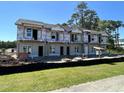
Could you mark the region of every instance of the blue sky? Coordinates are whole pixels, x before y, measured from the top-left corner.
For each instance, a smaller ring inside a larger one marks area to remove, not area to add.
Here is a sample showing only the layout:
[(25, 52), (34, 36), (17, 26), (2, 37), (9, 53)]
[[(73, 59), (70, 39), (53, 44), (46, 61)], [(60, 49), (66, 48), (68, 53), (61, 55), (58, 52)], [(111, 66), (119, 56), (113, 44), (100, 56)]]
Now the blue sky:
[[(48, 23), (52, 23), (54, 24), (66, 22), (70, 17), (74, 11), (74, 10), (79, 2), (71, 1), (63, 1), (57, 2), (58, 1), (49, 2), (51, 1), (42, 2), (44, 1), (34, 2), (36, 1), (30, 2), (24, 1), (20, 2), (15, 1), (9, 2), (0, 1), (0, 40), (16, 40), (16, 28), (15, 21), (20, 18), (30, 19), (44, 22)], [(116, 2), (110, 1), (105, 2), (99, 1), (89, 1), (88, 4), (89, 8), (96, 10), (96, 11), (101, 19), (105, 19), (120, 20), (124, 22), (124, 1), (120, 2), (114, 1)], [(122, 27), (120, 30), (120, 37), (123, 38), (124, 38), (124, 30)]]

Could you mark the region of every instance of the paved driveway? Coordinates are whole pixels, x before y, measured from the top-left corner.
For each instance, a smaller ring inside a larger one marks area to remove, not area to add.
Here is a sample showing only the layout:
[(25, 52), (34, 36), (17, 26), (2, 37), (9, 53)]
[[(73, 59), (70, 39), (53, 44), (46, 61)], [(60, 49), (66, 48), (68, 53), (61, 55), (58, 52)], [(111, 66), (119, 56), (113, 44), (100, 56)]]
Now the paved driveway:
[(64, 88), (52, 91), (53, 92), (124, 92), (124, 75), (119, 75), (121, 76), (117, 76), (110, 78), (104, 79), (92, 82), (90, 82), (78, 85), (75, 85), (68, 88)]

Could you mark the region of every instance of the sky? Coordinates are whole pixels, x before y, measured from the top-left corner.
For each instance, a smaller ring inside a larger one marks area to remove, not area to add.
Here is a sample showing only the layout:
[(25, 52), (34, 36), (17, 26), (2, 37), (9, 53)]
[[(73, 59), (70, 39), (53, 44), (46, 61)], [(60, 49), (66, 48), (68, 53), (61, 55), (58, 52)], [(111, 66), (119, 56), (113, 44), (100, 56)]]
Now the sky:
[[(0, 40), (8, 41), (9, 40), (11, 41), (16, 40), (17, 32), (16, 26), (15, 23), (17, 19), (21, 18), (33, 20), (40, 21), (47, 23), (54, 24), (67, 22), (71, 16), (75, 11), (76, 5), (80, 3), (79, 2), (73, 1), (0, 1)], [(120, 20), (124, 22), (124, 1), (87, 1), (88, 7), (91, 9), (95, 10), (100, 18), (102, 19), (109, 20)], [(124, 28), (120, 28), (119, 33), (120, 31), (120, 38), (124, 38)]]

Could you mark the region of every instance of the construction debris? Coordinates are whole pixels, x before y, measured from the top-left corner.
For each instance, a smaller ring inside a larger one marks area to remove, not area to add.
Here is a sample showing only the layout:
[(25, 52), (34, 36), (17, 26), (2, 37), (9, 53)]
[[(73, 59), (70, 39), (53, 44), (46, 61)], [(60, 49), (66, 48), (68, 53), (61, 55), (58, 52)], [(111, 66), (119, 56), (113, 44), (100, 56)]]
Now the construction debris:
[(19, 62), (15, 59), (12, 57), (8, 55), (0, 55), (0, 65), (7, 65), (12, 64), (10, 65), (14, 64), (18, 64)]

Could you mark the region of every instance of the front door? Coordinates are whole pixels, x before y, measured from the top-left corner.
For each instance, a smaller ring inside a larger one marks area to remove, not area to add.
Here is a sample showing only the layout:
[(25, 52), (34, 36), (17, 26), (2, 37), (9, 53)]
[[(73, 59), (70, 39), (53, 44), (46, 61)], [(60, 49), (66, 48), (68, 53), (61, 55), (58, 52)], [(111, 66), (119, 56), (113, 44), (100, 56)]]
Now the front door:
[(60, 55), (64, 55), (64, 49), (62, 45), (60, 48)]
[(67, 55), (70, 55), (70, 49), (71, 48), (67, 47)]
[(39, 56), (43, 56), (43, 46), (39, 46), (38, 53)]

